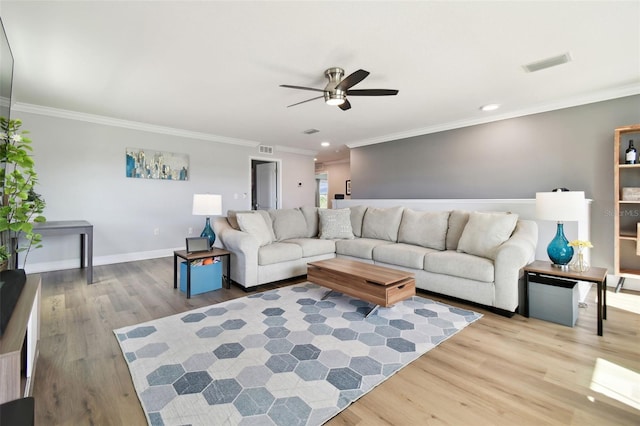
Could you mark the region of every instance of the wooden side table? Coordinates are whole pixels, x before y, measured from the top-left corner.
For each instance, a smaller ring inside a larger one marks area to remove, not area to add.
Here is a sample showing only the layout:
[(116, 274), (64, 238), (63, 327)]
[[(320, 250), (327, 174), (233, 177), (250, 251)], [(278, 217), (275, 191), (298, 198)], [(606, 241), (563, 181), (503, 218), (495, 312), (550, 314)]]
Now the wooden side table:
[(587, 272), (577, 272), (569, 269), (565, 270), (558, 268), (552, 266), (551, 262), (545, 261), (535, 261), (523, 268), (525, 280), (524, 309), (524, 316), (529, 318), (529, 300), (528, 293), (530, 276), (545, 276), (597, 283), (597, 335), (603, 336), (603, 319), (606, 319), (606, 282), (607, 268), (591, 267)]
[(231, 252), (223, 249), (214, 248), (210, 251), (206, 251), (194, 253), (188, 253), (184, 250), (174, 251), (174, 289), (177, 289), (178, 262), (178, 258), (183, 258), (186, 262), (186, 268), (187, 274), (186, 279), (187, 295), (187, 299), (191, 298), (191, 261), (214, 257), (226, 257), (226, 277), (225, 275), (226, 288), (229, 289), (231, 281), (230, 274), (230, 258)]

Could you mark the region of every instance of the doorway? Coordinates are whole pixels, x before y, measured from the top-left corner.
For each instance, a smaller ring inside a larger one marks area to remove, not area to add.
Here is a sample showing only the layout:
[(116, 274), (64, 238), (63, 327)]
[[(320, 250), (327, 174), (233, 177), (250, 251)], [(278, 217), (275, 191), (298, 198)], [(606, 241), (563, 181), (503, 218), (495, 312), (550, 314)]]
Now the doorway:
[(316, 207), (323, 208), (328, 208), (328, 178), (327, 173), (321, 173), (315, 175), (316, 183)]
[(251, 192), (252, 196), (251, 207), (252, 210), (264, 210), (275, 209), (280, 206), (279, 194), (280, 184), (280, 168), (279, 161), (256, 159), (251, 159)]

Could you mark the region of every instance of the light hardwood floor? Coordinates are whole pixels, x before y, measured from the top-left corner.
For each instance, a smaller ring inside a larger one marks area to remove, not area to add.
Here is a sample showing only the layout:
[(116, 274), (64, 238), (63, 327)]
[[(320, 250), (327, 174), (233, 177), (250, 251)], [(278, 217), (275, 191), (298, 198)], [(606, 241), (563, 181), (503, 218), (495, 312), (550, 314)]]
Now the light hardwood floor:
[[(596, 335), (595, 304), (581, 310), (578, 324), (572, 328), (518, 315), (508, 318), (448, 300), (442, 301), (486, 314), (483, 318), (406, 367), (330, 421), (330, 425), (640, 425), (640, 295), (628, 292), (616, 294), (609, 291), (608, 317), (602, 338)], [(243, 290), (233, 287), (195, 296), (189, 300), (172, 286), (173, 268), (171, 257), (137, 262), (95, 267), (95, 285), (87, 286), (81, 270), (42, 273), (42, 317), (40, 351), (34, 382), (37, 425), (144, 425), (145, 420), (126, 365), (112, 330), (246, 295)], [(606, 394), (596, 384), (610, 390)], [(596, 297), (593, 289), (588, 298)], [(291, 285), (291, 281), (277, 285)]]

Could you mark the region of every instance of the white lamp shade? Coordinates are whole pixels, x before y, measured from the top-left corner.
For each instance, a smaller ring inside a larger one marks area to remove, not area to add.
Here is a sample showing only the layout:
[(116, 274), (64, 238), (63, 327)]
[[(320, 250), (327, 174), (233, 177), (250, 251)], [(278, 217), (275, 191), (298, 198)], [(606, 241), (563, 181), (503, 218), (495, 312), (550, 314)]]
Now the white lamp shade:
[(582, 217), (585, 204), (585, 196), (583, 191), (566, 191), (562, 192), (542, 192), (536, 193), (536, 217), (540, 220), (546, 220), (562, 222), (571, 221), (577, 221)]
[(221, 195), (211, 194), (194, 194), (193, 199), (193, 206), (192, 215), (198, 215), (207, 216), (220, 215), (222, 212), (222, 206)]

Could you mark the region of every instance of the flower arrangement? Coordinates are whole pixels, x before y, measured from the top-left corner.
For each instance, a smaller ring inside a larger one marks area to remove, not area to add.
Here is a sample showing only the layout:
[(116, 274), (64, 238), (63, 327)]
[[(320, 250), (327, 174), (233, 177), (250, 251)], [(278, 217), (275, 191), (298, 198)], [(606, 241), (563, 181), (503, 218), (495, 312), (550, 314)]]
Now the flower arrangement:
[(593, 248), (592, 242), (585, 240), (572, 240), (568, 245), (577, 249), (577, 258), (571, 263), (570, 268), (575, 271), (580, 272), (585, 272), (589, 270), (589, 265), (584, 259), (583, 249), (588, 248)]
[(583, 240), (574, 240), (570, 242), (569, 241), (569, 246), (576, 248), (580, 251), (585, 248), (593, 248), (593, 244), (589, 241)]

